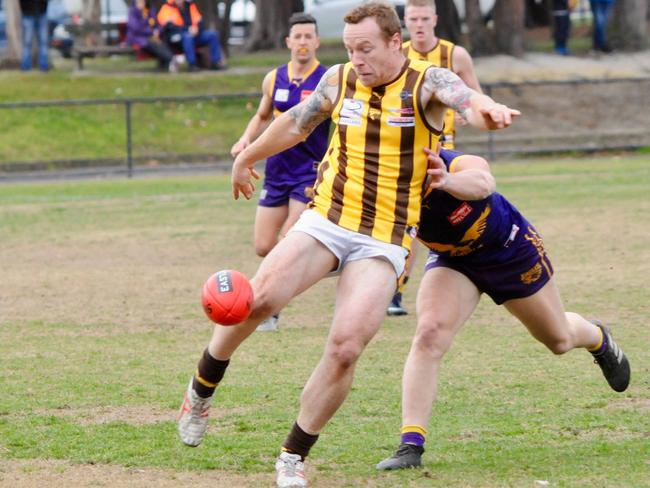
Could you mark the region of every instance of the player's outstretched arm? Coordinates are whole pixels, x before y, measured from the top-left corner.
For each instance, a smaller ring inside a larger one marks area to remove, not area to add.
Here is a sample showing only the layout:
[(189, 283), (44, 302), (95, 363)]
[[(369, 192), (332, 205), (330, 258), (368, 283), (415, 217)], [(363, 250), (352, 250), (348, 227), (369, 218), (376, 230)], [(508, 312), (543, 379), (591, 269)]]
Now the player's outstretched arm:
[(231, 155), (235, 157), (256, 139), (271, 122), (273, 114), (273, 101), (271, 97), (272, 84), (273, 75), (274, 71), (270, 71), (265, 77), (262, 84), (262, 96), (256, 112), (248, 123), (244, 132), (238, 141), (231, 147)]
[(444, 162), (437, 153), (427, 148), (423, 149), (427, 153), (429, 165), (427, 172), (429, 176), (428, 187), (432, 189), (438, 189), (446, 192), (461, 200), (481, 200), (486, 198), (496, 190), (496, 182), (490, 170), (489, 164), (483, 157), (466, 154), (461, 154), (454, 159), (450, 172)]
[(232, 172), (232, 180), (233, 198), (238, 199), (241, 192), (245, 198), (250, 199), (255, 188), (251, 178), (259, 178), (253, 168), (256, 162), (287, 149), (304, 140), (314, 129), (317, 125), (330, 117), (334, 101), (338, 93), (338, 66), (333, 66), (324, 74), (314, 92), (302, 102), (276, 118), (262, 134), (251, 144), (238, 154), (234, 162)]
[(430, 95), (430, 104), (435, 100), (455, 110), (468, 122), (479, 129), (492, 130), (506, 128), (511, 124), (514, 117), (520, 115), (519, 111), (498, 103), (487, 96), (476, 92), (465, 85), (458, 75), (446, 69), (432, 67), (428, 69), (423, 87), (425, 95)]

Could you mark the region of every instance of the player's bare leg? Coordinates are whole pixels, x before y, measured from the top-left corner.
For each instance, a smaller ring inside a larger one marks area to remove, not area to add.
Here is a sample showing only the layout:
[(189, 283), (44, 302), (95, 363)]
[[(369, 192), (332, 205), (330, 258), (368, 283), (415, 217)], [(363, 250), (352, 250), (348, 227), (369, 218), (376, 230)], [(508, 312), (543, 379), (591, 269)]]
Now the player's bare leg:
[(627, 388), (630, 378), (630, 370), (628, 360), (613, 339), (609, 330), (596, 321), (592, 322), (587, 320), (579, 314), (565, 311), (558, 291), (553, 278), (533, 296), (508, 301), (503, 305), (525, 325), (533, 336), (548, 347), (554, 354), (563, 354), (575, 348), (585, 348), (590, 351), (601, 368), (610, 386), (617, 391), (623, 391)]
[(417, 327), (405, 365), (402, 383), (402, 436), (400, 445), (394, 455), (379, 463), (376, 469), (389, 470), (420, 466), (426, 432), (430, 417), (433, 403), (436, 398), (440, 364), (457, 333), (473, 312), (480, 299), (480, 294), (471, 281), (462, 274), (448, 268), (441, 267), (428, 270), (423, 277), (418, 291), (417, 302)]
[[(300, 201), (290, 198), (288, 206), (288, 210), (286, 218), (279, 231), (279, 233), (276, 237), (276, 240), (282, 239), (288, 232), (298, 219), (306, 207), (306, 204)], [(257, 326), (256, 330), (262, 332), (277, 331), (279, 327), (280, 314), (278, 310), (265, 319)]]
[(179, 435), (184, 443), (191, 446), (200, 445), (207, 428), (209, 411), (215, 389), (223, 377), (231, 356), (237, 348), (255, 329), (258, 324), (269, 315), (285, 306), (293, 296), (297, 295), (317, 282), (337, 265), (337, 260), (325, 246), (307, 234), (293, 231), (274, 248), (261, 264), (255, 276), (251, 281), (254, 295), (253, 309), (249, 318), (240, 324), (227, 327), (215, 326), (211, 340), (200, 361), (196, 373), (190, 382), (179, 414), (178, 423)]
[(357, 361), (366, 346), (375, 335), (384, 317), (386, 307), (391, 297), (396, 276), (393, 266), (383, 259), (371, 258), (351, 262), (346, 265), (338, 282), (335, 311), (324, 353), (302, 392), (298, 418), (285, 442), (276, 466), (278, 486), (308, 486), (304, 476), (304, 459), (312, 445), (316, 442), (319, 433), (342, 404), (350, 390)]
[(289, 215), (289, 205), (283, 205), (275, 207), (258, 206), (256, 212), (254, 231), (254, 244), (256, 254), (261, 257), (265, 257), (275, 246), (279, 240), (281, 231)]
[(382, 259), (374, 258), (350, 262), (345, 266), (337, 286), (336, 304), (331, 328), (323, 356), (304, 388), (301, 398), (301, 405), (298, 422), (307, 432), (318, 433), (335, 413), (346, 397), (351, 386), (356, 362), (366, 346), (375, 335), (384, 318), (384, 311), (392, 293), (392, 283), (396, 281), (395, 271), (391, 264)]

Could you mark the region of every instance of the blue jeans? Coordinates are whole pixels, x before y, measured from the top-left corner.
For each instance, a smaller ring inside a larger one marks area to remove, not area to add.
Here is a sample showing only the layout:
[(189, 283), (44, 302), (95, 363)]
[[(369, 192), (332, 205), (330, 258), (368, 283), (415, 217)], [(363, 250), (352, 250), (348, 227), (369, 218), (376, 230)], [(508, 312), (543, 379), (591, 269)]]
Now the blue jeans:
[(606, 28), (610, 12), (613, 5), (613, 0), (591, 0), (590, 2), (593, 19), (593, 48), (596, 50), (602, 50), (609, 49), (606, 36)]
[(217, 32), (210, 30), (205, 30), (199, 32), (196, 36), (192, 36), (187, 32), (183, 32), (182, 37), (182, 41), (183, 50), (189, 65), (196, 65), (197, 62), (195, 48), (207, 45), (209, 46), (210, 54), (210, 61), (212, 65), (218, 64), (222, 57), (219, 39)]
[(48, 53), (48, 23), (46, 13), (39, 16), (22, 16), (22, 53), (21, 70), (30, 70), (32, 66), (32, 44), (35, 32), (37, 32), (38, 50), (38, 60), (39, 68), (43, 71), (49, 70)]

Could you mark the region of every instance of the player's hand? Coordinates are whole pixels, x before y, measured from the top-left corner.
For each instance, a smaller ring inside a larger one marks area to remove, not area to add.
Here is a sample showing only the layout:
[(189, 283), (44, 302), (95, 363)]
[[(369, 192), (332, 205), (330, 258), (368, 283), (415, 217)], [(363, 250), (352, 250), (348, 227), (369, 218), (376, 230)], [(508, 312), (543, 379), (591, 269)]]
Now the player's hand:
[(242, 152), (250, 143), (248, 141), (240, 139), (240, 140), (233, 145), (231, 149), (231, 157), (236, 158), (238, 154)]
[(455, 112), (454, 115), (455, 125), (459, 127), (465, 126), (469, 124), (468, 123), (458, 112)]
[(443, 189), (446, 184), (449, 177), (449, 173), (445, 164), (441, 157), (439, 155), (440, 146), (439, 144), (436, 151), (434, 151), (425, 147), (424, 151), (427, 155), (428, 162), (427, 177), (427, 186), (431, 189)]
[(194, 25), (191, 25), (188, 29), (189, 34), (194, 37), (195, 36), (198, 34), (199, 30), (198, 26)]
[(483, 118), (488, 129), (492, 130), (505, 128), (511, 125), (513, 118), (521, 114), (519, 110), (512, 109), (502, 104), (495, 103), (487, 107), (480, 108), (480, 114)]
[(232, 173), (231, 177), (232, 193), (235, 200), (238, 200), (241, 192), (248, 201), (252, 197), (255, 187), (252, 179), (260, 179), (259, 175), (254, 168), (249, 168), (247, 167), (237, 159), (236, 159), (233, 165)]

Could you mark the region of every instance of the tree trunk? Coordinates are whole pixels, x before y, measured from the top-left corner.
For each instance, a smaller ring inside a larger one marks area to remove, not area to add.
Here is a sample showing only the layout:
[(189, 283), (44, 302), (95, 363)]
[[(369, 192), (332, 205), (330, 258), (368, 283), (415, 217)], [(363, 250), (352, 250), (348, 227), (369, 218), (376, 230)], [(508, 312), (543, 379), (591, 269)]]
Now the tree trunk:
[[(83, 0), (82, 3), (81, 17), (84, 23), (98, 25), (101, 21), (101, 0)], [(103, 44), (103, 38), (100, 32), (89, 32), (85, 34), (84, 41), (85, 45), (92, 46)]]
[(217, 27), (220, 35), (221, 44), (227, 58), (230, 54), (228, 41), (230, 37), (230, 18), (233, 0), (225, 0), (224, 5), (224, 16), (220, 19)]
[(22, 44), (21, 40), (22, 36), (21, 18), (22, 16), (18, 0), (4, 0), (5, 17), (6, 27), (7, 47), (6, 54), (2, 62), (2, 67), (15, 68), (19, 66), (22, 52)]
[(479, 0), (465, 0), (465, 20), (468, 30), (470, 45), (470, 51), (473, 56), (479, 56), (493, 54), (495, 51), (494, 43), (489, 31), (486, 27), (483, 17), (480, 10)]
[(253, 51), (274, 48), (281, 48), (285, 46), (284, 40), (288, 33), (288, 19), (294, 11), (294, 8), (298, 8), (302, 2), (297, 2), (294, 0), (256, 0), (256, 14), (250, 37), (245, 46), (246, 51)]
[(519, 57), (523, 56), (524, 52), (524, 3), (520, 0), (497, 0), (494, 9), (494, 28), (497, 51), (503, 53)]
[(461, 31), (459, 15), (453, 0), (435, 0), (436, 8), (438, 19), (437, 25), (435, 31), (437, 36), (457, 44), (461, 42)]
[(649, 9), (648, 0), (617, 0), (615, 3), (609, 27), (609, 38), (613, 47), (627, 51), (635, 51), (644, 50), (648, 45), (648, 36), (646, 19)]

